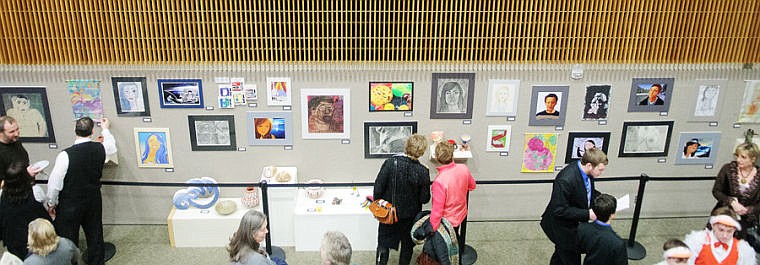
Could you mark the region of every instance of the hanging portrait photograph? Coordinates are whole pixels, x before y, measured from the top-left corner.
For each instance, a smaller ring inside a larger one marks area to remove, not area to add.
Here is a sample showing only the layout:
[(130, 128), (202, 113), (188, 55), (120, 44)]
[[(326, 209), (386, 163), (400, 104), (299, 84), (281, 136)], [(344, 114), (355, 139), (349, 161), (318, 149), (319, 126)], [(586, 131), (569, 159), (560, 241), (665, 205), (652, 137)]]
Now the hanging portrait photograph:
[(570, 132), (568, 136), (568, 141), (565, 158), (565, 164), (570, 163), (571, 161), (580, 159), (585, 153), (585, 152), (591, 148), (597, 148), (607, 154), (610, 140), (610, 132)]
[(532, 91), (530, 119), (529, 120), (529, 126), (563, 126), (565, 122), (567, 104), (566, 99), (568, 98), (569, 90), (569, 86), (533, 86)]
[(673, 92), (674, 82), (674, 78), (633, 78), (629, 99), (628, 112), (668, 112)]
[(10, 116), (14, 118), (19, 126), (19, 135), (22, 142), (51, 143), (55, 143), (55, 137), (53, 129), (50, 109), (45, 87), (0, 87), (0, 112), (4, 115)]
[(606, 120), (608, 115), (610, 98), (610, 93), (611, 85), (590, 85), (586, 87), (586, 92), (584, 101), (583, 120)]
[(487, 101), (486, 116), (517, 116), (517, 104), (518, 106), (520, 80), (502, 80), (490, 79), (489, 83)]
[(159, 96), (160, 94), (161, 96), (160, 104), (161, 108), (203, 108), (204, 106), (202, 86), (202, 79), (158, 79)]
[(188, 115), (188, 122), (192, 151), (236, 151), (236, 139), (234, 117), (233, 115)]
[(364, 122), (364, 142), (365, 158), (387, 158), (397, 154), (403, 154), (406, 140), (413, 134), (417, 132), (417, 122)]
[(714, 164), (718, 154), (721, 132), (682, 132), (680, 135), (677, 147), (675, 151), (675, 165), (684, 164)]
[(430, 116), (431, 119), (472, 119), (472, 114), (475, 85), (475, 73), (432, 73), (432, 86)]
[(148, 102), (148, 95), (145, 77), (112, 77), (112, 85), (115, 103), (118, 116), (150, 116), (150, 110)]
[(173, 168), (173, 163), (170, 134), (169, 133), (169, 128), (134, 128), (135, 147), (137, 159), (138, 167), (153, 168)]
[(413, 102), (414, 82), (369, 82), (369, 112), (386, 111), (413, 111)]
[(248, 133), (248, 145), (293, 145), (293, 115), (291, 111), (273, 111), (271, 112), (261, 111), (255, 112), (247, 112), (246, 117)]
[(667, 156), (674, 121), (653, 121), (651, 122), (624, 122), (623, 126), (621, 143), (618, 155), (620, 157), (648, 157)]
[(346, 139), (350, 138), (350, 89), (301, 89), (301, 104), (302, 138), (307, 139)]

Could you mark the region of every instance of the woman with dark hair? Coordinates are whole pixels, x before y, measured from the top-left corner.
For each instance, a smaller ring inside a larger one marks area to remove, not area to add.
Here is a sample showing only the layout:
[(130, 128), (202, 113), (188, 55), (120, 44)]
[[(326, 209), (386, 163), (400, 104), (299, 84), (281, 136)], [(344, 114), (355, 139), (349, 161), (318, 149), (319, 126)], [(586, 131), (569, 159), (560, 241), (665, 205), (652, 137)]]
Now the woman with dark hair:
[(447, 82), (442, 86), (441, 91), (438, 98), (438, 113), (466, 113), (465, 104), (465, 94), (464, 90), (459, 83), (453, 82)]
[(683, 159), (691, 159), (696, 158), (695, 154), (698, 149), (700, 145), (699, 140), (695, 138), (690, 140), (685, 144), (685, 145), (683, 149), (682, 156)]
[(254, 118), (255, 135), (256, 139), (276, 139), (276, 137), (271, 133), (272, 129), (272, 121), (268, 118), (256, 118), (255, 120)]
[(6, 176), (0, 185), (3, 191), (0, 197), (0, 231), (2, 235), (2, 240), (9, 252), (22, 259), (27, 256), (27, 248), (28, 226), (29, 222), (38, 218), (42, 218), (50, 220), (50, 216), (41, 203), (35, 200), (32, 189), (34, 180), (27, 171), (27, 162), (18, 161), (11, 164), (6, 172)]
[(260, 243), (264, 241), (268, 232), (267, 227), (267, 217), (262, 213), (252, 209), (247, 212), (241, 219), (238, 229), (231, 238), (227, 250), (230, 256), (231, 265), (276, 265), (276, 263), (270, 259), (267, 253), (260, 249)]

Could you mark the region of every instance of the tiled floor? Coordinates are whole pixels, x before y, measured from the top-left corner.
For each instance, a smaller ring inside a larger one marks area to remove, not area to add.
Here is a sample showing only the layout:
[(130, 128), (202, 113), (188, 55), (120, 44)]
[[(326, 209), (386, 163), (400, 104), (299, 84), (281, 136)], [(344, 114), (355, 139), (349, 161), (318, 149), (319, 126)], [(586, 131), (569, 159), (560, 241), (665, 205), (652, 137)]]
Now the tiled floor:
[[(128, 264), (229, 264), (227, 251), (223, 248), (170, 248), (166, 225), (107, 225), (105, 229), (106, 241), (113, 242), (117, 248), (117, 255), (107, 263), (113, 265)], [(468, 244), (475, 248), (478, 254), (477, 264), (547, 264), (553, 249), (552, 245), (541, 231), (537, 221), (509, 221), (505, 222), (471, 222), (468, 226)], [(681, 218), (645, 219), (640, 221), (636, 241), (644, 245), (648, 253), (643, 260), (631, 260), (630, 264), (644, 264), (649, 265), (659, 262), (662, 254), (661, 245), (667, 238), (682, 238), (688, 231), (702, 228), (706, 222), (706, 218)], [(319, 264), (319, 252), (295, 252), (292, 247), (285, 247), (288, 263), (292, 265), (309, 264)], [(370, 251), (354, 252), (352, 261), (356, 264), (373, 264), (374, 252)], [(630, 227), (630, 220), (615, 220), (612, 227), (624, 238), (628, 238)], [(398, 254), (392, 251), (390, 264), (395, 264)], [(422, 247), (418, 247), (414, 250), (419, 251)]]

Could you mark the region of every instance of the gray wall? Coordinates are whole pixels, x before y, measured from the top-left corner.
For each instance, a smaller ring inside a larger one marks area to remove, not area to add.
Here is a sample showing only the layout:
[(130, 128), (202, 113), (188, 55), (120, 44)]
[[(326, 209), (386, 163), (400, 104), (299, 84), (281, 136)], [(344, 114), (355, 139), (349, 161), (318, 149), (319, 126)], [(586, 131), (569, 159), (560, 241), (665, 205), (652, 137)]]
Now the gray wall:
[[(586, 65), (583, 80), (570, 79), (570, 65), (476, 65), (384, 64), (374, 65), (321, 64), (317, 65), (198, 65), (164, 66), (0, 66), (0, 86), (46, 86), (59, 150), (48, 149), (48, 144), (24, 143), (33, 161), (44, 159), (54, 161), (56, 154), (74, 141), (73, 120), (65, 81), (71, 79), (100, 79), (105, 113), (113, 120), (112, 130), (117, 140), (119, 165), (105, 168), (104, 180), (148, 182), (183, 182), (190, 178), (209, 176), (220, 182), (256, 182), (263, 166), (272, 165), (298, 167), (300, 181), (321, 177), (327, 182), (372, 182), (383, 159), (363, 159), (363, 121), (419, 121), (419, 133), (427, 135), (434, 130), (444, 130), (448, 138), (467, 133), (472, 135), (473, 157), (465, 162), (477, 180), (553, 179), (554, 173), (520, 173), (524, 132), (559, 132), (558, 164), (563, 163), (568, 131), (611, 131), (610, 163), (604, 176), (636, 176), (643, 172), (653, 176), (714, 176), (722, 164), (732, 160), (733, 143), (750, 125), (734, 128), (733, 123), (737, 118), (746, 80), (760, 80), (759, 69), (743, 69), (738, 65)], [(568, 106), (565, 130), (555, 131), (554, 127), (528, 127), (532, 85), (570, 85), (569, 102), (582, 102), (586, 84), (608, 84), (612, 85), (610, 114), (607, 125), (581, 120), (582, 103)], [(301, 104), (299, 95), (302, 88), (351, 88), (351, 144), (341, 144), (339, 140), (301, 140)], [(246, 111), (281, 111), (279, 106), (266, 107), (263, 89), (267, 77), (292, 77), (295, 147), (288, 152), (280, 146), (247, 146)], [(524, 185), (482, 185), (471, 195), (470, 220), (538, 219), (548, 200), (552, 188), (549, 184)], [(104, 186), (104, 222), (119, 224), (163, 224), (172, 206), (171, 197), (178, 188), (156, 187)], [(644, 217), (666, 216), (705, 215), (715, 202), (710, 193), (712, 181), (690, 182), (649, 182), (642, 213)], [(476, 72), (476, 86), (472, 125), (463, 125), (461, 120), (429, 120), (431, 74), (436, 72)], [(666, 163), (658, 163), (657, 158), (617, 158), (623, 121), (655, 121), (674, 120), (675, 126)], [(191, 152), (187, 114), (234, 114), (237, 127), (237, 143), (248, 151)], [(674, 77), (675, 82), (670, 110), (666, 117), (656, 113), (627, 113), (627, 107), (632, 77)], [(167, 127), (171, 133), (175, 172), (137, 167), (133, 127)], [(403, 113), (371, 113), (367, 111), (368, 81), (390, 81), (415, 81), (415, 110), (412, 117), (404, 117)], [(111, 76), (147, 76), (152, 123), (144, 123), (140, 117), (117, 117), (111, 85)], [(202, 78), (204, 83), (204, 102), (217, 107), (212, 112), (201, 109), (161, 109), (158, 102), (156, 78)], [(721, 149), (713, 170), (700, 165), (674, 165), (679, 132), (722, 131)], [(718, 127), (709, 127), (707, 122), (686, 122), (696, 95), (698, 79), (727, 79)], [(488, 79), (521, 79), (517, 121), (508, 121), (503, 117), (485, 117)], [(259, 108), (239, 107), (233, 110), (221, 110), (216, 105), (217, 90), (213, 77), (244, 77), (247, 83), (256, 83), (259, 89)], [(513, 135), (510, 156), (504, 157), (492, 152), (486, 153), (484, 139), (487, 125), (512, 124)], [(598, 183), (598, 190), (617, 196), (636, 193), (637, 181)], [(243, 188), (222, 188), (222, 197), (240, 197)], [(422, 162), (431, 168), (431, 179), (436, 176), (435, 164), (426, 157)], [(630, 218), (632, 209), (618, 215)]]

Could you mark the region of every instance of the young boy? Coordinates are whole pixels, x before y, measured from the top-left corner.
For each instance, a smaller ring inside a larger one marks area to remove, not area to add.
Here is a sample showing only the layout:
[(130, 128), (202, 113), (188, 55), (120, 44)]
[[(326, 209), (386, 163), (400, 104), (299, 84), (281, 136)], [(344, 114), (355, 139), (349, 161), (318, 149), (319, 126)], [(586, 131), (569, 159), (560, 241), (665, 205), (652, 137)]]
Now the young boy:
[(661, 262), (654, 265), (686, 265), (688, 260), (691, 256), (691, 252), (687, 245), (683, 241), (676, 239), (669, 239), (664, 243), (663, 248), (663, 256), (664, 260)]
[(578, 227), (578, 236), (577, 241), (581, 252), (587, 253), (582, 264), (586, 265), (628, 265), (627, 250), (625, 243), (613, 230), (610, 225), (610, 221), (614, 216), (616, 209), (616, 199), (612, 196), (608, 194), (601, 194), (594, 199), (591, 208), (598, 218), (594, 222), (588, 223), (581, 223)]
[(686, 236), (684, 242), (688, 245), (692, 252), (692, 256), (689, 260), (689, 264), (696, 264), (717, 265), (722, 264), (753, 265), (757, 264), (755, 258), (755, 250), (745, 241), (734, 238), (734, 234), (737, 230), (741, 230), (741, 226), (735, 218), (736, 212), (725, 206), (713, 210), (709, 221), (710, 227), (700, 231), (694, 231)]

